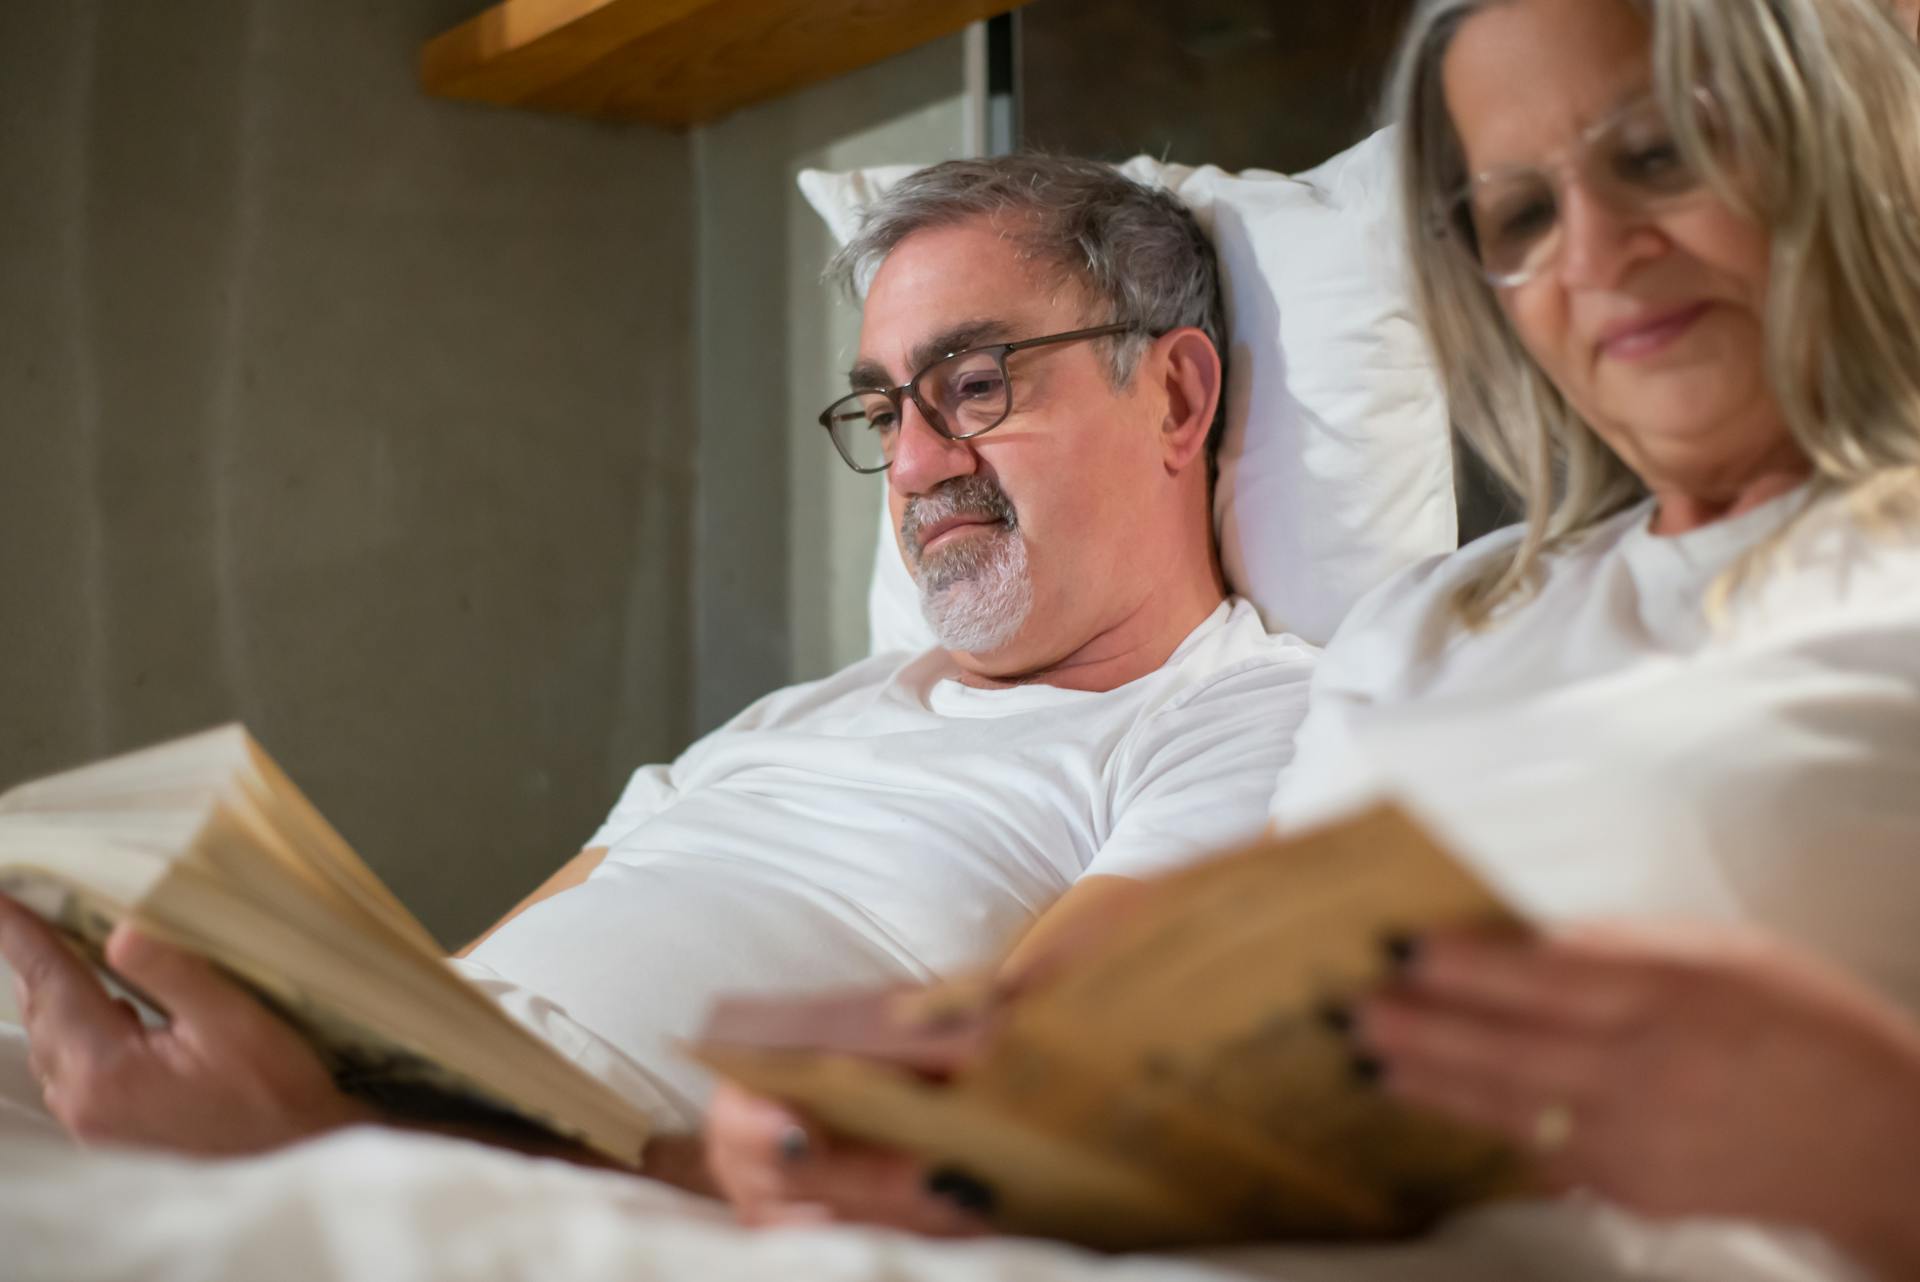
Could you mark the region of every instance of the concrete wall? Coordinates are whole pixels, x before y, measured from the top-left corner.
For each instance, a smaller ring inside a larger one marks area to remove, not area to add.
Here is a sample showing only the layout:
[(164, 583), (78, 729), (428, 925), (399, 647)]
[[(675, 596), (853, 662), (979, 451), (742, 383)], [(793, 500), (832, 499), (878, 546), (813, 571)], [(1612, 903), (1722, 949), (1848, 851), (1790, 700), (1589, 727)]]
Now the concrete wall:
[(0, 682), (0, 784), (231, 719), (245, 720), (420, 917), (450, 942), (474, 932), (580, 845), (635, 765), (664, 758), (768, 689), (828, 672), (865, 651), (865, 590), (880, 486), (845, 471), (811, 418), (840, 389), (857, 340), (857, 312), (816, 282), (831, 245), (793, 186), (798, 170), (937, 158), (980, 149), (980, 37), (957, 37), (683, 136), (429, 100), (416, 89), (411, 61), (422, 39), (472, 13), (476, 0), (251, 0), (28, 0), (0, 6)]
[(690, 523), (695, 474), (691, 146), (683, 136), (428, 100), (416, 89), (411, 61), (422, 39), (475, 11), (476, 0), (15, 0), (0, 6), (0, 717), (0, 782), (233, 718), (245, 719), (427, 924), (452, 940), (483, 924), (581, 844), (634, 764), (671, 755), (688, 737)]
[(843, 392), (858, 340), (858, 310), (818, 282), (832, 242), (794, 184), (799, 170), (931, 161), (980, 151), (984, 94), (981, 31), (976, 29), (737, 115), (693, 135), (698, 198), (699, 453), (702, 482), (696, 525), (694, 725), (710, 729), (771, 688), (827, 674), (866, 652), (866, 592), (882, 486), (845, 468), (814, 419), (827, 402)]

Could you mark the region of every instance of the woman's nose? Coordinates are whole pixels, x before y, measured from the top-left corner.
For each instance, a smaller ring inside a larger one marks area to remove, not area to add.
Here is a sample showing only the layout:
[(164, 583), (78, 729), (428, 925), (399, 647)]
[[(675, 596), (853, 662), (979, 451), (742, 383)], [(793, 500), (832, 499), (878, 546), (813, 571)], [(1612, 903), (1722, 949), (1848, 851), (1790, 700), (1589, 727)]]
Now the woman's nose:
[(1558, 273), (1563, 284), (1571, 288), (1608, 288), (1617, 285), (1633, 265), (1657, 253), (1665, 240), (1650, 217), (1643, 211), (1617, 199), (1581, 178), (1568, 181), (1561, 195), (1558, 235)]

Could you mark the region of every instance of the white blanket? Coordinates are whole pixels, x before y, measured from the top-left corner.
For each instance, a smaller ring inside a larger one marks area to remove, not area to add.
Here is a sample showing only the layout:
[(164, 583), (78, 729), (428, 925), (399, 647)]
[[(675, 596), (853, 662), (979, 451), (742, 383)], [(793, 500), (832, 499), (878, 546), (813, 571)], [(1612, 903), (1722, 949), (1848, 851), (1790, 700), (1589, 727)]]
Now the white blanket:
[(754, 1233), (732, 1226), (721, 1208), (653, 1182), (529, 1158), (458, 1141), (363, 1128), (263, 1157), (228, 1162), (77, 1149), (50, 1131), (35, 1105), (19, 1030), (0, 1025), (0, 1275), (12, 1282), (258, 1282), (425, 1282), (429, 1279), (538, 1279), (542, 1282), (648, 1282), (653, 1279), (950, 1282), (1421, 1282), (1610, 1282), (1631, 1277), (1704, 1282), (1838, 1282), (1859, 1277), (1815, 1242), (1741, 1227), (1698, 1224), (1655, 1229), (1598, 1206), (1575, 1202), (1509, 1206), (1458, 1219), (1426, 1242), (1386, 1248), (1259, 1249), (1165, 1257), (1106, 1257), (1051, 1244), (1008, 1239), (950, 1245), (868, 1230), (820, 1229)]

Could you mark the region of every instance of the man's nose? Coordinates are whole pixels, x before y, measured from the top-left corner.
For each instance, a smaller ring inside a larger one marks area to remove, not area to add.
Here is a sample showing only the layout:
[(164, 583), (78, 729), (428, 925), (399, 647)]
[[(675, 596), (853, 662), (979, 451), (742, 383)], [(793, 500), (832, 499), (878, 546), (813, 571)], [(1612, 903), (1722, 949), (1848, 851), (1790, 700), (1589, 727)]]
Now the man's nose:
[(975, 472), (978, 460), (968, 443), (949, 439), (934, 429), (911, 397), (902, 397), (901, 421), (888, 474), (890, 486), (901, 494), (912, 495), (926, 493), (945, 481)]
[(1659, 253), (1666, 242), (1664, 235), (1647, 214), (1581, 180), (1569, 182), (1561, 196), (1558, 274), (1568, 288), (1610, 288), (1618, 285), (1632, 266)]

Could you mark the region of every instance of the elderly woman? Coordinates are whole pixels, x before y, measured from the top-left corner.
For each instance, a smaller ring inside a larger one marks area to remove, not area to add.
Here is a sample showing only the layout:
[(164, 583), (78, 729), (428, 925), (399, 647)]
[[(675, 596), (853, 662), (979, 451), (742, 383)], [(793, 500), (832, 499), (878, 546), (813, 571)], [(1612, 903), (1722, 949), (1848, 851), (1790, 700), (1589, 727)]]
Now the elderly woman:
[[(1659, 917), (1722, 923), (1681, 937), (1620, 928), (1559, 930), (1527, 945), (1448, 936), (1424, 940), (1401, 984), (1357, 1013), (1356, 1035), (1390, 1091), (1534, 1145), (1548, 1175), (1653, 1214), (1724, 1214), (1812, 1226), (1897, 1277), (1920, 1268), (1920, 711), (1920, 290), (1920, 66), (1912, 8), (1849, 0), (1426, 0), (1413, 18), (1393, 89), (1420, 309), (1461, 430), (1526, 503), (1526, 521), (1382, 587), (1330, 646), (1275, 814), (1282, 827), (1309, 823), (1385, 787), (1409, 800), (1546, 920)], [(714, 1116), (713, 1167), (750, 1219), (820, 1218), (833, 1208), (935, 1230), (966, 1230), (982, 1190), (943, 1184), (944, 1200), (916, 1195), (904, 1161), (795, 1131), (796, 1120), (764, 1102), (723, 1091)]]
[(1461, 429), (1526, 502), (1527, 521), (1382, 591), (1332, 645), (1276, 816), (1301, 823), (1375, 778), (1423, 802), (1551, 915), (1714, 917), (1754, 925), (1838, 963), (1833, 973), (1760, 938), (1567, 935), (1532, 947), (1434, 939), (1404, 989), (1363, 1011), (1359, 1030), (1393, 1091), (1536, 1145), (1550, 1174), (1649, 1212), (1741, 1215), (1813, 1225), (1900, 1277), (1920, 1272), (1920, 1029), (1920, 490), (1920, 59), (1871, 0), (1438, 0), (1420, 7), (1395, 86), (1421, 308)]

